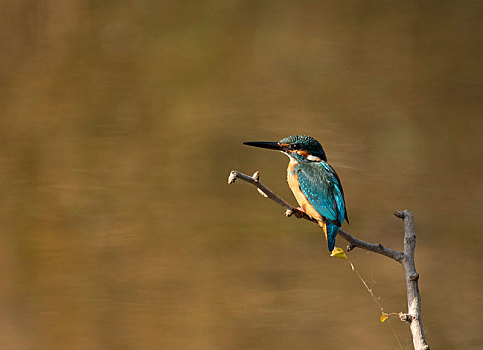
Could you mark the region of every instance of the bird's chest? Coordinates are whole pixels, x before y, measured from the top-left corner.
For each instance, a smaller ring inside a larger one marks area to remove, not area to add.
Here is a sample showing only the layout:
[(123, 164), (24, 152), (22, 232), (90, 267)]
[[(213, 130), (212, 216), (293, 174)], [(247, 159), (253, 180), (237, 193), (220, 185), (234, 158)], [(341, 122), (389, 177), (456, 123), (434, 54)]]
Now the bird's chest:
[(298, 181), (298, 177), (296, 169), (295, 169), (298, 164), (298, 162), (292, 159), (291, 159), (287, 169), (287, 180), (289, 185), (292, 190), (292, 192), (295, 187), (299, 187)]
[(317, 212), (309, 202), (307, 198), (300, 188), (299, 181), (297, 173), (297, 168), (298, 162), (291, 160), (287, 169), (287, 181), (298, 203), (305, 213), (314, 218), (318, 220), (322, 219), (321, 215)]

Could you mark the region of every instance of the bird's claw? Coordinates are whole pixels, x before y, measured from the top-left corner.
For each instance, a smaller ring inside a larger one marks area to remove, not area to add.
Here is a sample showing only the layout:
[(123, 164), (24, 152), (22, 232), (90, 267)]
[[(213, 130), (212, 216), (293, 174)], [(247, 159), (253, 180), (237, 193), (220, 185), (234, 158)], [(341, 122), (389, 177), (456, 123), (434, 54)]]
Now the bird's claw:
[(286, 218), (287, 217), (291, 217), (290, 216), (294, 215), (298, 218), (302, 218), (303, 217), (305, 213), (304, 212), (301, 208), (293, 208), (293, 210), (291, 209), (287, 209), (285, 213)]

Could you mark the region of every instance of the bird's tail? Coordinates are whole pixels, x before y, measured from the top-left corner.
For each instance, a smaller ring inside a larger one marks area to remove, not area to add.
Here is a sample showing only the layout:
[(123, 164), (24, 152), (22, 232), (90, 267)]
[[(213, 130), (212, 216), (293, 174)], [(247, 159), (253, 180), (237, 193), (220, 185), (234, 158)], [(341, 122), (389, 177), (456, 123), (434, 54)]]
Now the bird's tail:
[(319, 226), (321, 226), (322, 227), (327, 241), (328, 249), (331, 253), (335, 246), (335, 239), (339, 229), (339, 227), (331, 222), (331, 221), (326, 220), (328, 221), (323, 221), (319, 222)]

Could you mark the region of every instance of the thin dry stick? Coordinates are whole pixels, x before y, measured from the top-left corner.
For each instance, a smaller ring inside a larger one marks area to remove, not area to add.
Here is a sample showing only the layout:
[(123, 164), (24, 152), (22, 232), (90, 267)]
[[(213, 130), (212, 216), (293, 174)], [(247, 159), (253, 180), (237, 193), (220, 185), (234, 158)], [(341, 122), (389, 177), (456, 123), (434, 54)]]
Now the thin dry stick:
[[(416, 271), (414, 260), (414, 255), (416, 240), (413, 215), (409, 210), (403, 210), (393, 214), (399, 218), (403, 219), (404, 225), (404, 252), (396, 251), (385, 247), (381, 244), (375, 244), (366, 242), (358, 239), (341, 229), (339, 230), (338, 235), (350, 243), (347, 248), (347, 252), (355, 248), (361, 248), (390, 258), (402, 264), (404, 271), (406, 284), (408, 304), (408, 313), (399, 313), (400, 320), (410, 322), (410, 328), (412, 333), (414, 350), (430, 350), (425, 340), (421, 317), (421, 302), (418, 284), (419, 275)], [(232, 171), (229, 176), (228, 183), (232, 184), (238, 179), (242, 180), (256, 187), (262, 196), (269, 198), (286, 209), (285, 215), (288, 217), (294, 215), (298, 218), (302, 218), (316, 223), (316, 221), (309, 216), (278, 196), (267, 187), (259, 181), (259, 171), (255, 172), (252, 177), (237, 171)]]

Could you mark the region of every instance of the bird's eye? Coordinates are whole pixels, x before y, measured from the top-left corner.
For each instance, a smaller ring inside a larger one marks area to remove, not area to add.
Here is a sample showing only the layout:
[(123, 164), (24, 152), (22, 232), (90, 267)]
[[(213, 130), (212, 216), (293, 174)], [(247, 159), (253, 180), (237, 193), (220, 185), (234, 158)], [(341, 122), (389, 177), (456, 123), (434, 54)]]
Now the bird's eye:
[(295, 150), (300, 149), (300, 144), (294, 143), (296, 144), (292, 144), (291, 148)]

